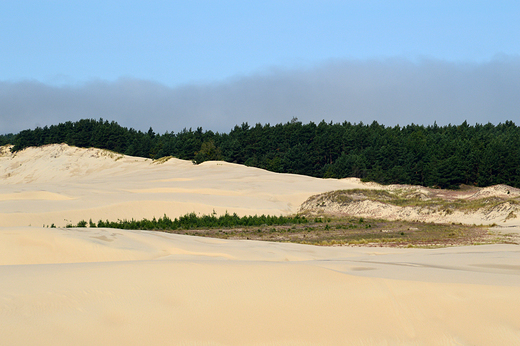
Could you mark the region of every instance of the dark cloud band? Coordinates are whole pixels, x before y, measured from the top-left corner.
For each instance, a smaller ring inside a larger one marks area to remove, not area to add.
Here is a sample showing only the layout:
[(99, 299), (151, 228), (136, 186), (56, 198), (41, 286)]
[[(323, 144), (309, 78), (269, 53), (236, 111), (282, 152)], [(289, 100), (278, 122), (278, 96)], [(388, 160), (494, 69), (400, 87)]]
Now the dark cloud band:
[(252, 124), (286, 122), (296, 116), (300, 121), (367, 122), (377, 121), (386, 125), (431, 124), (435, 121), (440, 125), (451, 123), (456, 124), (467, 120), (470, 124), (491, 122), (495, 123), (520, 119), (520, 57), (504, 57), (487, 63), (473, 64), (426, 60), (416, 63), (399, 59), (380, 61), (333, 61), (308, 69), (275, 69), (262, 73), (234, 78), (218, 83), (199, 85), (187, 85), (171, 88), (154, 82), (127, 78), (114, 81), (92, 81), (79, 86), (50, 86), (34, 81), (12, 82), (0, 82), (0, 133), (17, 132), (24, 129), (87, 118), (114, 120), (125, 126), (146, 130), (152, 126), (156, 132), (179, 131), (185, 128), (202, 127), (207, 130), (227, 132), (235, 125), (246, 121)]

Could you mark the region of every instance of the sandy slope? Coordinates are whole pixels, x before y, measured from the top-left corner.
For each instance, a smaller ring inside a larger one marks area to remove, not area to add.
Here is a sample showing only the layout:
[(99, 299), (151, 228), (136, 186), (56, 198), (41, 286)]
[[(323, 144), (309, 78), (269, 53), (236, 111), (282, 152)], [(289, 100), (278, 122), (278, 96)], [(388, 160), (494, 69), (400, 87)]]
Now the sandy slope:
[(520, 345), (520, 248), (512, 244), (426, 250), (414, 249), (327, 247), (247, 241), (220, 240), (152, 232), (99, 229), (53, 229), (34, 226), (66, 219), (75, 222), (82, 218), (160, 217), (164, 212), (174, 216), (190, 211), (226, 211), (244, 213), (290, 213), (313, 193), (361, 186), (357, 180), (324, 180), (277, 174), (235, 165), (210, 162), (199, 166), (173, 159), (162, 164), (135, 158), (122, 157), (94, 149), (87, 150), (62, 146), (50, 146), (45, 148), (32, 148), (13, 156), (7, 153), (0, 157), (0, 316), (0, 345), (403, 345)]
[(4, 151), (0, 159), (0, 224), (4, 226), (38, 226), (55, 224), (61, 226), (83, 220), (146, 218), (167, 216), (176, 217), (191, 212), (210, 214), (214, 210), (219, 214), (235, 212), (240, 215), (268, 214), (275, 215), (295, 213), (301, 203), (314, 194), (332, 190), (353, 188), (365, 186), (356, 179), (327, 180), (295, 175), (280, 174), (224, 162), (207, 162), (197, 166), (188, 161), (173, 159), (164, 162), (124, 156), (97, 149), (84, 149), (60, 145), (51, 145), (44, 147), (26, 149), (14, 155)]
[[(498, 228), (513, 228), (517, 229), (520, 225), (520, 189), (504, 185), (496, 185), (483, 188), (473, 187), (463, 190), (456, 191), (452, 190), (434, 189), (419, 186), (401, 185), (391, 185), (383, 186), (373, 183), (365, 185), (382, 190), (392, 196), (410, 200), (420, 201), (422, 204), (412, 205), (398, 205), (390, 203), (383, 198), (371, 197), (366, 195), (361, 191), (331, 191), (312, 196), (300, 206), (299, 212), (312, 215), (333, 215), (378, 218), (389, 220), (399, 220), (416, 221), (432, 223), (457, 223), (483, 225), (498, 225)], [(479, 207), (465, 208), (461, 205), (456, 206), (456, 202), (476, 203)]]

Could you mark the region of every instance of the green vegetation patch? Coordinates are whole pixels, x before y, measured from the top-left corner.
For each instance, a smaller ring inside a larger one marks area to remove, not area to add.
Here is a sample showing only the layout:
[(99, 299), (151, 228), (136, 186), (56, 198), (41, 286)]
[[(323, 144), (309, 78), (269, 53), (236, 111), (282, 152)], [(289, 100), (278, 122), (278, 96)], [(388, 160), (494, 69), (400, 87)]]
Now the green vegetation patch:
[[(89, 223), (90, 227), (111, 228), (139, 230), (156, 230), (169, 231), (199, 229), (214, 228), (232, 228), (242, 226), (266, 226), (307, 223), (307, 219), (302, 216), (280, 216), (260, 215), (239, 217), (236, 213), (231, 214), (227, 213), (220, 216), (216, 216), (216, 212), (210, 215), (198, 215), (195, 213), (190, 213), (178, 218), (171, 219), (165, 215), (159, 219), (154, 218), (150, 220), (146, 219), (138, 220), (133, 219), (129, 220), (106, 221), (100, 220), (95, 224), (91, 219)], [(83, 220), (76, 225), (70, 224), (65, 227), (86, 227), (87, 222)]]
[(490, 233), (486, 227), (457, 224), (441, 224), (346, 217), (337, 218), (329, 217), (318, 217), (311, 219), (299, 215), (291, 216), (248, 216), (240, 217), (235, 214), (226, 214), (218, 217), (214, 214), (200, 216), (192, 213), (172, 220), (166, 216), (158, 219), (146, 220), (119, 220), (115, 222), (106, 221), (92, 222), (81, 221), (76, 225), (70, 225), (66, 227), (98, 227), (128, 229), (157, 230), (171, 233), (227, 239), (244, 239), (279, 242), (289, 242), (316, 245), (330, 246), (335, 245), (352, 245), (398, 247), (439, 247), (499, 243), (517, 243), (515, 238)]

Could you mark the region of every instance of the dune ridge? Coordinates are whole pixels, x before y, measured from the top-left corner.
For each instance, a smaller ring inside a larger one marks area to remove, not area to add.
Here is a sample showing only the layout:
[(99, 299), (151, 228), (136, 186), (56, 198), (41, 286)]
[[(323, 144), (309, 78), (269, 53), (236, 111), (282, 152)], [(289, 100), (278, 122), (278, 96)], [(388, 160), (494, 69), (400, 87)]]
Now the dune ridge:
[[(259, 214), (284, 215), (296, 213), (300, 204), (311, 195), (332, 190), (366, 186), (357, 179), (327, 180), (295, 175), (273, 173), (264, 170), (223, 162), (212, 161), (197, 165), (190, 162), (173, 158), (159, 163), (149, 159), (130, 157), (95, 148), (84, 149), (61, 144), (28, 149), (15, 153), (9, 153), (6, 148), (0, 158), (0, 172), (5, 172), (0, 182), (0, 223), (4, 226), (38, 226), (54, 224), (59, 227), (90, 219), (96, 220), (136, 219), (161, 217), (165, 214), (173, 218), (192, 212), (210, 214), (214, 210), (220, 214), (237, 212), (240, 216)], [(30, 195), (38, 193), (53, 196), (67, 196), (62, 198), (48, 198), (44, 201)]]

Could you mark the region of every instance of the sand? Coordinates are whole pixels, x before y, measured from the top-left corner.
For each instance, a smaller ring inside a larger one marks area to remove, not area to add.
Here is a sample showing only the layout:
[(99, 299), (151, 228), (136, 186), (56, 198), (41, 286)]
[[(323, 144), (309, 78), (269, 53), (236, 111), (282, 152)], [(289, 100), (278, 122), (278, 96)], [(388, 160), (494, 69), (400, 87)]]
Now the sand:
[(331, 190), (365, 186), (356, 179), (328, 180), (273, 173), (232, 164), (211, 162), (196, 166), (189, 162), (174, 159), (161, 163), (89, 149), (72, 148), (62, 145), (26, 149), (15, 156), (5, 153), (0, 162), (0, 345), (13, 345), (359, 345), (520, 345), (520, 248), (516, 245), (492, 245), (435, 249), (408, 249), (345, 247), (316, 247), (306, 245), (202, 238), (156, 232), (89, 228), (75, 229), (41, 227), (53, 223), (59, 226), (82, 219), (175, 216), (188, 212), (228, 211), (243, 214), (285, 214), (294, 212), (311, 195)]
[[(332, 191), (312, 196), (300, 206), (299, 213), (310, 216), (317, 215), (324, 215), (346, 217), (380, 218), (388, 220), (403, 220), (413, 222), (440, 223), (445, 224), (454, 223), (456, 224), (498, 226), (497, 229), (518, 228), (520, 224), (520, 189), (504, 185), (496, 185), (482, 188), (468, 186), (464, 189), (456, 190), (437, 189), (408, 185), (380, 185), (372, 183), (367, 185), (383, 190), (395, 197), (406, 199), (416, 198), (421, 199), (423, 203), (419, 205), (397, 205), (368, 197), (364, 193), (349, 191)], [(474, 203), (480, 206), (474, 208), (453, 205), (463, 201), (466, 205)], [(443, 207), (440, 201), (447, 203)], [(501, 202), (496, 204), (493, 200)]]
[(64, 227), (68, 224), (91, 219), (96, 222), (100, 220), (135, 219), (161, 217), (165, 214), (172, 218), (192, 212), (211, 214), (214, 210), (218, 215), (227, 212), (242, 215), (268, 214), (276, 215), (296, 213), (300, 205), (311, 195), (337, 189), (359, 188), (366, 185), (355, 179), (323, 179), (287, 174), (278, 174), (255, 168), (222, 162), (206, 162), (197, 166), (189, 161), (175, 159), (154, 161), (147, 159), (119, 155), (104, 150), (75, 148), (64, 145), (52, 145), (43, 147), (26, 149), (14, 155), (7, 153), (0, 157), (0, 225), (5, 226), (45, 226), (53, 224)]

